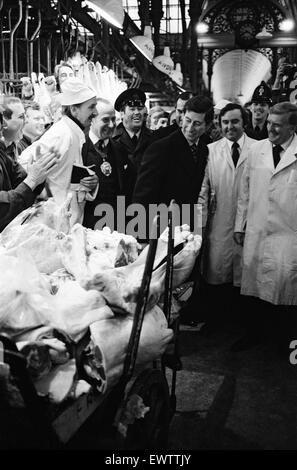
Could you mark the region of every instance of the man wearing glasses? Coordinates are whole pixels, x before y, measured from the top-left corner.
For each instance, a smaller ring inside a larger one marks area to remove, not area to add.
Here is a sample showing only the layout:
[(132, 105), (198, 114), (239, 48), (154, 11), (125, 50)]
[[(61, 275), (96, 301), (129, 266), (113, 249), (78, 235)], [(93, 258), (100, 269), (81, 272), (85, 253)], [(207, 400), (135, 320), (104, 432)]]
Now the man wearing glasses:
[(118, 126), (115, 133), (114, 140), (120, 144), (124, 151), (128, 153), (129, 158), (133, 165), (136, 173), (138, 171), (144, 152), (150, 143), (152, 136), (152, 131), (147, 128), (144, 123), (145, 113), (145, 105), (146, 97), (144, 92), (136, 88), (132, 88), (125, 91), (119, 95), (115, 103), (115, 109), (120, 112), (122, 121)]

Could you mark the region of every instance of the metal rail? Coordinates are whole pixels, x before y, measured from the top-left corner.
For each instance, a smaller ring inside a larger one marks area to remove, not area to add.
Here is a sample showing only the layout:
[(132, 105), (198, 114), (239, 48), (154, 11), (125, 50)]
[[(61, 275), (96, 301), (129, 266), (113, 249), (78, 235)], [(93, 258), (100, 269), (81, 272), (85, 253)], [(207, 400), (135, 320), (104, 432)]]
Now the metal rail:
[[(19, 0), (18, 4), (19, 10), (19, 14), (18, 19), (16, 23), (12, 29), (11, 27), (10, 38), (10, 46), (9, 65), (9, 75), (10, 79), (14, 79), (14, 39), (15, 33), (20, 24), (21, 23), (23, 14), (22, 9), (22, 0)], [(11, 10), (10, 8), (9, 13), (11, 16)]]

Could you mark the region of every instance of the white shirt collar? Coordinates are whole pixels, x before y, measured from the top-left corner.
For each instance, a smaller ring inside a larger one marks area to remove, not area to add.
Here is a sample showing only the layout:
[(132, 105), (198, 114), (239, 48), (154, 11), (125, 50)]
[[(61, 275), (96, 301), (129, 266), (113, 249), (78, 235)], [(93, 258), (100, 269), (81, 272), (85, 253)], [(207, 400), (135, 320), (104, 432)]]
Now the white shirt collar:
[[(99, 140), (100, 140), (96, 134), (91, 130), (89, 132), (89, 137), (90, 139), (94, 146), (95, 145), (96, 145)], [(105, 148), (108, 144), (109, 139), (108, 138), (103, 140), (104, 144), (104, 146)]]
[[(244, 132), (243, 134), (237, 142), (238, 143), (240, 152), (241, 152), (244, 144), (245, 137)], [(230, 139), (225, 138), (225, 140), (227, 143), (228, 147), (230, 151), (231, 154), (232, 152), (232, 146), (234, 142), (229, 140)]]
[(130, 137), (132, 139), (135, 134), (137, 137), (138, 140), (141, 132), (141, 128), (137, 133), (132, 132), (126, 128), (125, 129), (126, 131)]
[(99, 141), (99, 139), (91, 129), (89, 132), (89, 137), (91, 141), (94, 145)]

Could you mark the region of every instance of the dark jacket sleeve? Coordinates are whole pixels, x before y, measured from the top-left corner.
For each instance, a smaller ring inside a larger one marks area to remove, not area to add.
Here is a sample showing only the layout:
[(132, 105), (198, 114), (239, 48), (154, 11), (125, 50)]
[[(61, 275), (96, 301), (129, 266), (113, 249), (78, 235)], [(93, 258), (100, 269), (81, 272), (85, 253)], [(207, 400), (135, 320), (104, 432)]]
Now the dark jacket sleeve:
[(166, 176), (166, 164), (165, 162), (166, 158), (165, 149), (160, 142), (155, 142), (148, 147), (145, 151), (139, 171), (132, 199), (132, 203), (139, 203), (145, 206), (154, 203), (158, 203), (160, 193), (161, 185), (164, 184), (164, 179)]
[[(0, 162), (0, 232), (21, 212), (32, 205), (36, 196), (34, 192), (22, 181), (26, 176), (25, 170), (18, 164), (14, 165), (12, 170), (8, 174), (8, 170), (3, 163)], [(7, 188), (7, 179), (12, 187), (11, 190)]]

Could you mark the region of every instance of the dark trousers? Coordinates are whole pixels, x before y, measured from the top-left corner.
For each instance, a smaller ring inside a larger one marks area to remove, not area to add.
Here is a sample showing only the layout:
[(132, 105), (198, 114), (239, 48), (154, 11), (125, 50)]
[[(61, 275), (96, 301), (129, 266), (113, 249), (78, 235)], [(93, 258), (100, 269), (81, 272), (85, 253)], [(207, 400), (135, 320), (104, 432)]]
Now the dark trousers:
[(281, 346), (288, 346), (293, 340), (297, 339), (297, 306), (293, 305), (275, 305), (255, 297), (246, 296), (242, 296), (242, 305), (244, 305), (244, 311), (245, 325), (248, 333), (270, 341)]
[(209, 324), (216, 325), (224, 324), (229, 321), (241, 321), (239, 312), (242, 310), (241, 305), (242, 300), (239, 287), (234, 287), (231, 283), (225, 284), (213, 285), (206, 282), (200, 275), (199, 282), (195, 283), (193, 292), (188, 302), (187, 308), (185, 310), (186, 319), (190, 319), (196, 321), (204, 321)]

